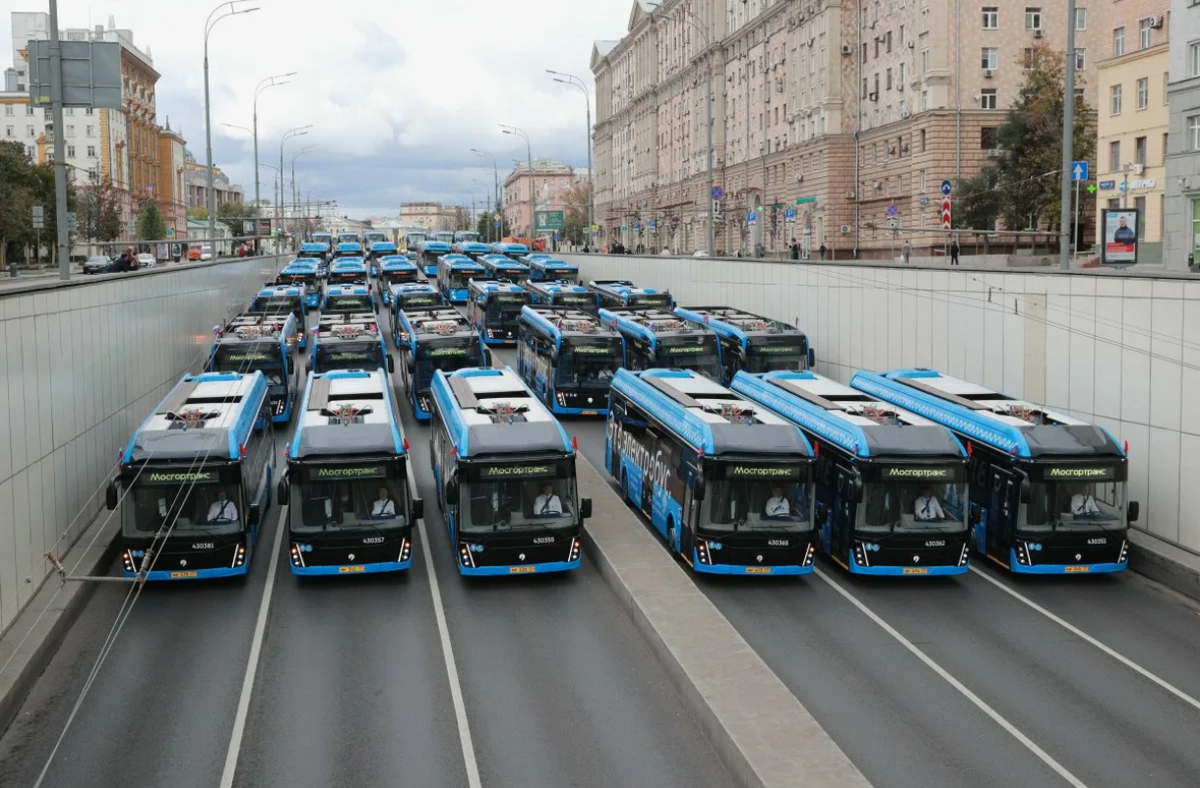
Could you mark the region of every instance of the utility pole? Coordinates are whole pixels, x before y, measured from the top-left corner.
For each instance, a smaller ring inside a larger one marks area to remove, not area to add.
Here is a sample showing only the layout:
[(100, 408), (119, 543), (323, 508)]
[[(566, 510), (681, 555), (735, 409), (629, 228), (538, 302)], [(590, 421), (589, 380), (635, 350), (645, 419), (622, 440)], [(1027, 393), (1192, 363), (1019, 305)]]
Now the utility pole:
[(49, 0), (49, 11), (51, 75), (51, 97), (52, 119), (54, 126), (54, 169), (56, 216), (56, 229), (60, 278), (65, 281), (70, 279), (70, 262), (68, 228), (68, 208), (66, 174), (65, 135), (63, 116), (63, 82), (61, 48), (59, 34), (57, 0)]
[(1067, 29), (1064, 97), (1063, 140), (1061, 170), (1061, 189), (1060, 222), (1061, 227), (1060, 250), (1060, 267), (1067, 270), (1070, 266), (1071, 201), (1071, 177), (1073, 158), (1074, 103), (1075, 69), (1075, 27), (1076, 5), (1075, 0), (1067, 0)]

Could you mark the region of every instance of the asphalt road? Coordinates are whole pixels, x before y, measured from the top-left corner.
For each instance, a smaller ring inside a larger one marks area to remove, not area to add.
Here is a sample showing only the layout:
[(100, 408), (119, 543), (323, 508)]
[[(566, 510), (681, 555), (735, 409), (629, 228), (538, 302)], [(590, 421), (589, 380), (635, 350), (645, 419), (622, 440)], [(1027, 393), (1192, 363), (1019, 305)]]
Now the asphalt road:
[[(819, 574), (790, 580), (759, 582), (742, 578), (697, 578), (697, 584), (876, 786), (892, 788), (964, 785), (980, 788), (1077, 785), (1093, 788), (1147, 785), (1195, 788), (1200, 770), (1200, 711), (1194, 703), (1200, 692), (1200, 607), (1131, 573), (1106, 577), (1018, 579), (977, 566), (969, 576), (932, 581), (852, 579), (830, 562), (818, 561)], [(604, 473), (604, 421), (572, 419), (567, 426), (587, 458)], [(1184, 700), (1046, 615), (1052, 614), (1190, 697)], [(937, 666), (933, 668), (836, 589), (836, 583)], [(973, 695), (978, 703), (954, 687), (951, 679)]]

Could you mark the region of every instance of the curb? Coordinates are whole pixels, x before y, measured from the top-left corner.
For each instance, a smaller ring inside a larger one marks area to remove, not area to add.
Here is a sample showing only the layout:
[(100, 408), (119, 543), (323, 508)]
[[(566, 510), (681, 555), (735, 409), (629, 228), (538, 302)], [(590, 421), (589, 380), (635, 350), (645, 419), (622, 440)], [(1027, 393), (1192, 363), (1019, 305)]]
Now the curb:
[(1144, 532), (1130, 529), (1128, 537), (1130, 545), (1130, 569), (1191, 599), (1200, 601), (1200, 557)]

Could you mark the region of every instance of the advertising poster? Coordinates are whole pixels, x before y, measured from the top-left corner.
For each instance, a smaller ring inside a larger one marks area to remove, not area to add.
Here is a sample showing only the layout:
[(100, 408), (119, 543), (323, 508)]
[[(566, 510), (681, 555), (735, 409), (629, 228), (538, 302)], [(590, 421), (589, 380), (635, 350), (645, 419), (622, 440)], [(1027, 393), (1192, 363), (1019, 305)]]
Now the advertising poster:
[(1103, 209), (1102, 216), (1103, 237), (1102, 242), (1102, 265), (1127, 265), (1136, 264), (1137, 260), (1139, 214), (1136, 209), (1120, 208), (1122, 209)]

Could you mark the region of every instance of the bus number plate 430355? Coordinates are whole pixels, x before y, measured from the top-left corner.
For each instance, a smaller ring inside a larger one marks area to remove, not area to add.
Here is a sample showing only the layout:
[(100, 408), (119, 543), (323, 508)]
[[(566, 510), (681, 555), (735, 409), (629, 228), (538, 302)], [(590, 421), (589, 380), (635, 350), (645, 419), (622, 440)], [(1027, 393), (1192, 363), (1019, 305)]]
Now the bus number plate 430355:
[(536, 566), (514, 566), (509, 568), (509, 573), (531, 573), (536, 572)]
[(338, 571), (340, 573), (356, 573), (365, 571), (365, 567), (361, 565), (350, 565), (346, 566), (339, 566)]

